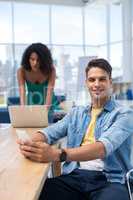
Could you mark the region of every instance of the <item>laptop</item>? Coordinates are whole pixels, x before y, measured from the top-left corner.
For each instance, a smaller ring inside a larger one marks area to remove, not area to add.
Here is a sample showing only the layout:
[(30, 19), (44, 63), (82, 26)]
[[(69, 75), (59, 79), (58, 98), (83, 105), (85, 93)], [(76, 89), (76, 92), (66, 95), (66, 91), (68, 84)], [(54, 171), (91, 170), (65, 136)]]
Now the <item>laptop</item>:
[(13, 127), (18, 128), (31, 128), (44, 127), (48, 126), (48, 112), (45, 106), (43, 105), (17, 105), (13, 106), (8, 106), (9, 113), (11, 124)]

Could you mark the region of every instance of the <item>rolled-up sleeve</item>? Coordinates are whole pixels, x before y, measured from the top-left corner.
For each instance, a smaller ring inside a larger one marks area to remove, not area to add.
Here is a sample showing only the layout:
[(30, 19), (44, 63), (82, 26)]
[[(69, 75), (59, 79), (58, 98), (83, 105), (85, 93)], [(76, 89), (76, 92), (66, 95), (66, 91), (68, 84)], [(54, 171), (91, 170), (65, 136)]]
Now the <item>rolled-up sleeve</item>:
[(131, 111), (130, 111), (126, 113), (122, 113), (119, 115), (118, 116), (114, 123), (106, 130), (102, 133), (100, 138), (97, 140), (103, 143), (105, 148), (106, 153), (106, 157), (111, 154), (118, 148), (119, 148), (122, 143), (130, 136), (133, 135), (133, 112)]

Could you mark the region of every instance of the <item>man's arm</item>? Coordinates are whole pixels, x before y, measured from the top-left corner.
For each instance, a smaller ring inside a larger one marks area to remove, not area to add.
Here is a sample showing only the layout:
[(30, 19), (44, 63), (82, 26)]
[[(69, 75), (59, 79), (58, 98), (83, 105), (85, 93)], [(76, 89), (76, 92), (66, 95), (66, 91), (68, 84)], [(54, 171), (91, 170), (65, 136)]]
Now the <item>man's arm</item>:
[(67, 161), (85, 161), (97, 159), (103, 159), (105, 156), (105, 148), (102, 142), (94, 142), (96, 143), (80, 146), (82, 147), (71, 148), (65, 149), (65, 150), (67, 154)]
[(112, 125), (103, 131), (103, 132), (98, 140), (100, 142), (104, 144), (105, 149), (106, 153), (106, 157), (110, 155), (124, 143), (127, 139), (128, 137), (132, 138), (131, 137), (133, 134), (133, 110), (131, 109), (129, 110), (124, 112), (119, 114), (119, 115)]
[(63, 119), (56, 123), (48, 127), (43, 129), (44, 130), (37, 131), (37, 132), (33, 134), (32, 139), (32, 141), (41, 141), (46, 143), (51, 144), (55, 143), (57, 140), (62, 138), (66, 136), (67, 132), (68, 123), (69, 117), (70, 114), (69, 114), (63, 118)]
[(53, 144), (55, 142), (59, 139), (66, 136), (67, 132), (67, 130), (69, 123), (69, 119), (71, 118), (73, 111), (71, 111), (71, 112), (67, 114), (64, 118), (56, 123), (55, 123), (52, 125), (47, 127), (42, 130), (38, 130), (37, 132), (33, 134), (32, 139), (32, 141), (41, 141), (49, 144)]
[[(100, 138), (94, 144), (90, 144), (79, 147), (71, 148), (66, 148), (65, 150), (67, 154), (67, 161), (82, 161), (93, 160), (99, 158), (105, 158), (103, 157), (108, 156), (111, 154), (122, 145), (122, 144), (129, 136), (133, 135), (133, 125), (132, 121), (133, 117), (133, 113), (131, 109), (129, 112), (127, 112), (121, 113), (114, 123), (102, 133)], [(59, 161), (60, 155), (61, 155), (61, 151), (60, 149), (56, 149), (48, 144), (44, 142), (31, 142), (26, 143), (20, 142), (20, 149), (23, 155), (34, 161), (41, 162)], [(54, 139), (58, 138), (58, 125), (57, 127), (57, 131), (54, 137)], [(52, 135), (48, 138), (50, 142), (53, 140)]]
[(44, 134), (47, 140), (48, 145), (49, 144), (53, 144), (60, 139), (66, 136), (67, 136), (67, 132), (70, 121), (74, 114), (75, 111), (76, 113), (76, 108), (73, 108), (63, 119), (55, 123), (54, 124), (47, 127), (42, 130), (41, 133)]
[[(21, 141), (19, 142), (20, 146), (20, 150), (23, 155), (28, 158), (35, 161), (40, 162), (47, 162), (56, 161), (60, 161), (61, 149), (58, 149), (45, 143), (46, 142), (30, 142), (32, 141), (22, 142), (22, 144)], [(103, 142), (95, 142), (97, 143), (85, 145), (80, 147), (72, 148), (66, 148), (65, 150), (67, 154), (67, 161), (84, 161), (91, 160), (95, 159), (100, 158), (102, 159), (105, 155), (105, 149), (103, 144), (101, 143)]]
[(80, 147), (69, 149), (65, 149), (67, 153), (67, 160), (74, 161), (82, 161), (91, 160), (99, 158), (105, 158), (103, 157), (108, 156), (111, 154), (122, 145), (123, 142), (129, 137), (133, 135), (133, 125), (132, 121), (133, 117), (133, 111), (131, 110), (127, 110), (129, 111), (123, 111), (123, 113), (120, 113), (119, 116), (109, 128), (102, 133), (100, 138), (93, 144), (85, 145)]

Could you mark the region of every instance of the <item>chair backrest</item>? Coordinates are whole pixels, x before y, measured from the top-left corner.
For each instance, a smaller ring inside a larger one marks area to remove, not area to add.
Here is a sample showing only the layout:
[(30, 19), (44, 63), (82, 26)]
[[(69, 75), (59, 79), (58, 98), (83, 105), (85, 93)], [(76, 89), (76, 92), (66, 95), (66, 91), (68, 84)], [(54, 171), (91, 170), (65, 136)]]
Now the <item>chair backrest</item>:
[(20, 103), (20, 97), (8, 97), (7, 100), (7, 106), (15, 105), (19, 105)]
[[(8, 97), (7, 99), (7, 103), (8, 107), (10, 105), (19, 105), (20, 103), (20, 97), (16, 96), (14, 97)], [(56, 95), (57, 100), (59, 103), (66, 100), (66, 99), (65, 95)]]
[(126, 175), (127, 189), (128, 187), (129, 196), (130, 200), (133, 200), (133, 169), (132, 169), (128, 171)]
[(8, 97), (7, 100), (7, 107), (3, 108), (0, 108), (0, 123), (10, 123), (10, 119), (8, 110), (8, 106), (13, 105), (19, 105), (20, 103), (20, 98), (18, 97)]
[(0, 123), (10, 123), (10, 119), (8, 109), (7, 107), (3, 108), (0, 108)]
[(56, 95), (57, 101), (60, 103), (64, 101), (66, 101), (66, 96), (64, 95)]

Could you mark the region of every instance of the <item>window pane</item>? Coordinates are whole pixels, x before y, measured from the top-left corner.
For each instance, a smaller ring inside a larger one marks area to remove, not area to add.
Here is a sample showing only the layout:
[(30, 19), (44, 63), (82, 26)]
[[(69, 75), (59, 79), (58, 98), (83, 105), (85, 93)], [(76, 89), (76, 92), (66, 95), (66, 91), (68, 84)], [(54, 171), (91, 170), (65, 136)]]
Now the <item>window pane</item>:
[(70, 46), (69, 47), (63, 46), (54, 46), (53, 51), (53, 57), (55, 62), (57, 77), (56, 83), (56, 87), (55, 87), (57, 92), (62, 92), (66, 94), (70, 99), (74, 99), (76, 96), (77, 82), (78, 64), (78, 60), (80, 56), (83, 56), (83, 49), (82, 47), (78, 47)]
[(111, 34), (111, 42), (115, 41), (119, 41), (122, 40), (122, 10), (121, 5), (111, 5), (111, 28), (110, 26)]
[(106, 13), (105, 6), (98, 6), (92, 7), (94, 6), (89, 6), (85, 8), (85, 38), (86, 44), (93, 45), (98, 45), (104, 43), (106, 43)]
[(102, 58), (107, 59), (107, 46), (105, 45), (101, 46), (99, 46), (98, 48), (98, 52), (97, 53), (99, 54), (97, 54), (99, 58)]
[(97, 54), (98, 50), (98, 47), (88, 46), (86, 48), (86, 56), (97, 56), (98, 52)]
[(91, 47), (86, 47), (86, 54), (87, 56), (91, 56), (96, 57), (103, 58), (107, 59), (107, 46), (105, 45), (101, 46), (93, 47), (89, 46)]
[(111, 53), (110, 61), (113, 68), (113, 72), (112, 76), (115, 77), (119, 77), (123, 75), (122, 62), (122, 43), (117, 43), (119, 44), (114, 44), (110, 46), (110, 51), (111, 49), (110, 53)]
[(0, 2), (0, 42), (3, 43), (11, 42), (12, 40), (12, 24), (11, 9), (11, 3), (5, 2)]
[(81, 8), (77, 7), (58, 6), (52, 6), (52, 43), (57, 44), (82, 44), (82, 21)]
[(0, 104), (6, 104), (6, 98), (11, 90), (12, 90), (13, 86), (13, 80), (15, 79), (14, 75), (15, 76), (13, 65), (12, 47), (12, 46), (8, 44), (9, 45), (0, 45), (0, 53), (1, 57), (0, 62)]
[(49, 41), (49, 7), (46, 5), (26, 3), (14, 3), (14, 20), (15, 38), (15, 42), (20, 43), (26, 43), (39, 42), (48, 43)]
[(27, 48), (25, 47), (27, 47), (31, 44), (24, 44), (18, 45), (20, 44), (15, 44), (15, 53), (16, 67), (19, 68), (20, 66), (20, 65), (22, 57), (23, 54), (25, 49)]

